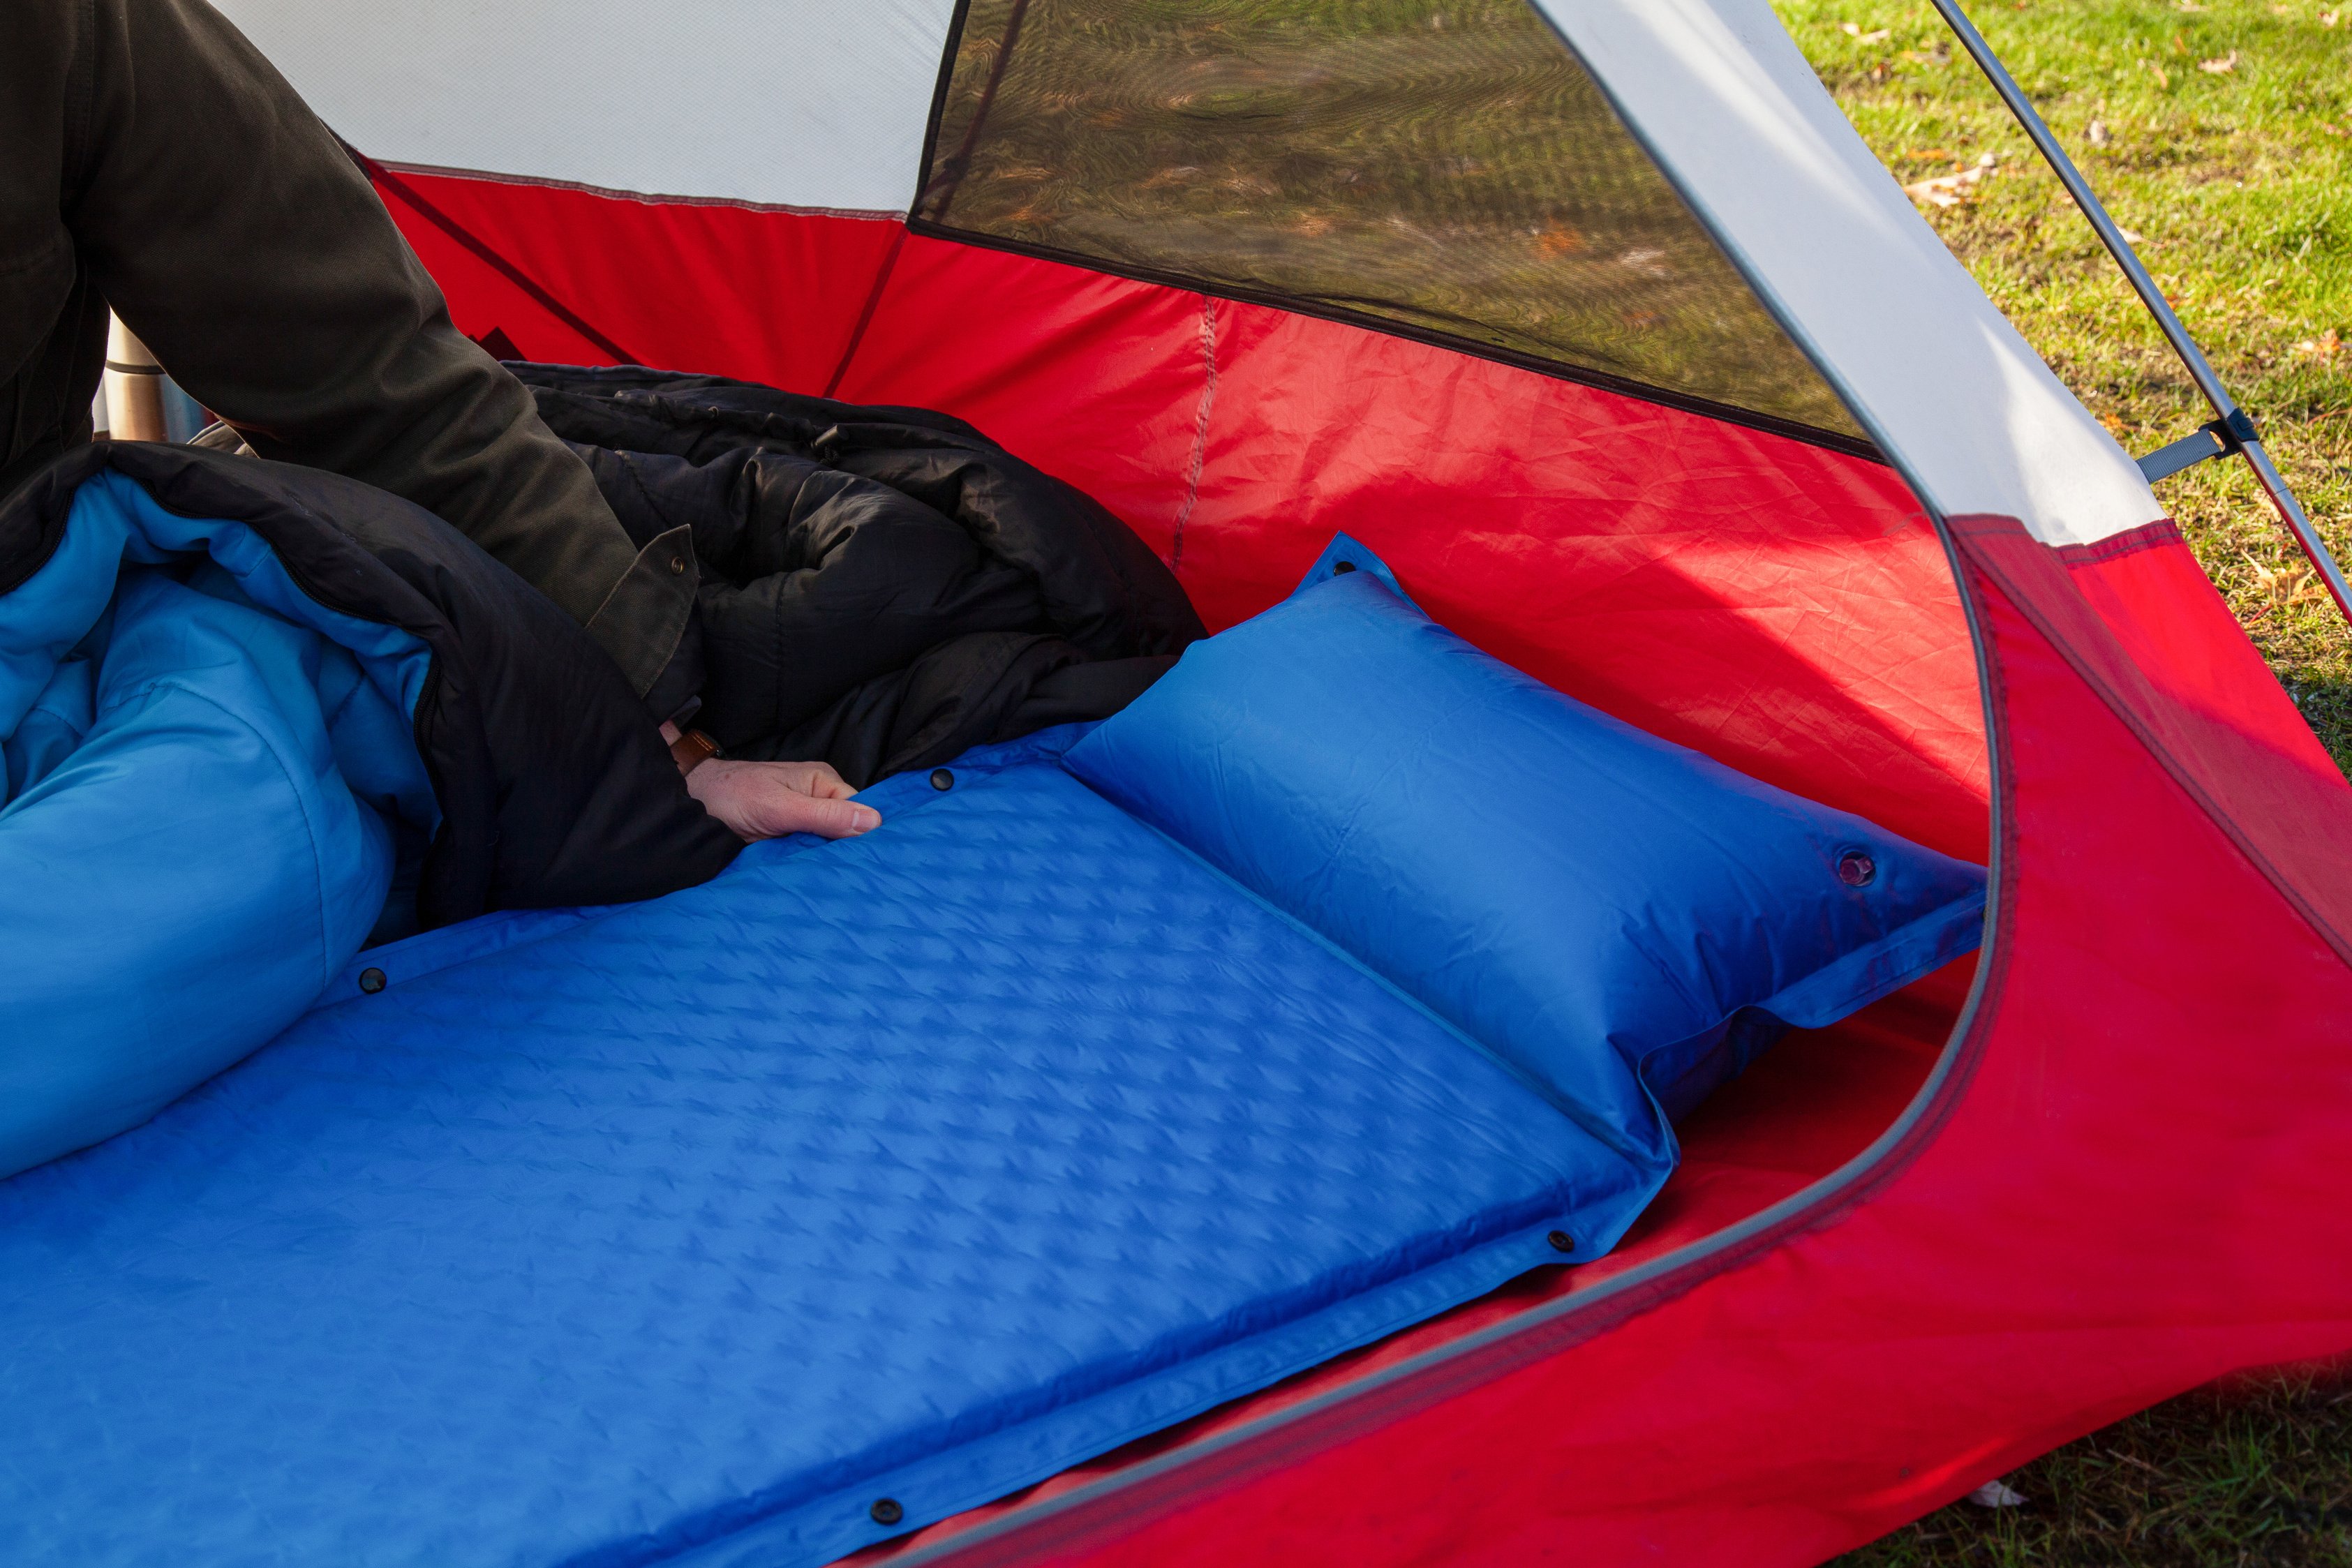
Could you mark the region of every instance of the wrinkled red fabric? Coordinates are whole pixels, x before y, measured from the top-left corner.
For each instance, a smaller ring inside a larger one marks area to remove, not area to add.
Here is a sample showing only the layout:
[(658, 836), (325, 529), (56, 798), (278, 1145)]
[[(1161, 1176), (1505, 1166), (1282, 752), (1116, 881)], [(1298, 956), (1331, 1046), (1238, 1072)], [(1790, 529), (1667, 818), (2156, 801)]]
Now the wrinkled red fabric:
[[(902, 225), (891, 217), (757, 208), (725, 203), (644, 198), (572, 186), (394, 166), (377, 189), (408, 240), (442, 287), (460, 329), (478, 338), (502, 329), (524, 359), (602, 365), (621, 358), (552, 311), (538, 295), (549, 297), (631, 358), (662, 368), (734, 376), (822, 394)], [(506, 265), (501, 270), (458, 235), (472, 237)]]

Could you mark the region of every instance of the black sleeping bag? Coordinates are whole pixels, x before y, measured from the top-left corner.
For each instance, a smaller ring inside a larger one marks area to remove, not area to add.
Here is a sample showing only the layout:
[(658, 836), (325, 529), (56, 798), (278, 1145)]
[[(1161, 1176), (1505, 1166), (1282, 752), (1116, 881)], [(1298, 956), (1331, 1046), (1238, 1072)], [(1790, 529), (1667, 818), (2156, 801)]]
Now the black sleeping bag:
[(962, 421), (923, 410), (852, 405), (731, 380), (625, 368), (597, 370), (522, 363), (509, 366), (535, 392), (542, 418), (586, 458), (609, 502), (639, 545), (687, 525), (703, 573), (698, 604), (704, 699), (692, 721), (736, 758), (826, 760), (858, 788), (889, 774), (946, 761), (974, 745), (1011, 739), (1053, 724), (1108, 716), (1150, 685), (1204, 629), (1171, 572), (1132, 532), (1093, 499), (1013, 456)]

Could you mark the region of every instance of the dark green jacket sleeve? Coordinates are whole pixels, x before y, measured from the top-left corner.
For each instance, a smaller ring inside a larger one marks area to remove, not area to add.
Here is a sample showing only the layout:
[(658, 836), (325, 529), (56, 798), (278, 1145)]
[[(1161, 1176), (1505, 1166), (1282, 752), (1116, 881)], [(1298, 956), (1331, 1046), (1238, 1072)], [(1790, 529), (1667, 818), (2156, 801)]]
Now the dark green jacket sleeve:
[(691, 615), (697, 571), (684, 528), (639, 551), (600, 496), (585, 465), (540, 422), (526, 389), (452, 325), (443, 297), (398, 232), (369, 183), (287, 82), (226, 20), (200, 0), (61, 0), (88, 19), (68, 80), (60, 212), (91, 284), (189, 392), (242, 431), (260, 455), (334, 470), (405, 497), (451, 522), (592, 630), (643, 694), (676, 654)]

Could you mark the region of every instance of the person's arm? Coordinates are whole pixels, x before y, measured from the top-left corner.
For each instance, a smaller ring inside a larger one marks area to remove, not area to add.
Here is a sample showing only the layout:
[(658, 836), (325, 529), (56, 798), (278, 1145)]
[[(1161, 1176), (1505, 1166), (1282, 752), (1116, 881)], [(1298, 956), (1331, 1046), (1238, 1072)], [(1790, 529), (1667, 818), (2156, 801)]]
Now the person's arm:
[(97, 0), (70, 89), (64, 215), (100, 292), (190, 393), (242, 432), (259, 455), (337, 471), (405, 497), (451, 522), (587, 626), (642, 694), (652, 690), (678, 649), (693, 612), (697, 569), (685, 528), (637, 550), (601, 497), (586, 466), (540, 422), (528, 392), (452, 324), (442, 295), (404, 242), (368, 182), (287, 82), (227, 21), (200, 0)]

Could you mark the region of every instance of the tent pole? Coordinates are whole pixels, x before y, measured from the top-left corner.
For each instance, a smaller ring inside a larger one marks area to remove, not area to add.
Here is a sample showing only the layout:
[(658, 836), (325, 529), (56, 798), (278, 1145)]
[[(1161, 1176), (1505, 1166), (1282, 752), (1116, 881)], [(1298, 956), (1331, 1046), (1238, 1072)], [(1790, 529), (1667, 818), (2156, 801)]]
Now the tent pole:
[(2226, 389), (2128, 242), (2030, 100), (1956, 0), (1931, 0), (2043, 156), (2123, 271), (2217, 416), (2197, 434), (2141, 460), (2144, 471), (2154, 480), (2207, 457), (2240, 452), (2348, 622), (2352, 621), (2352, 587), (2263, 445), (2254, 423)]
[(164, 371), (141, 340), (118, 318), (110, 314), (110, 329), (102, 384), (108, 404), (109, 434), (115, 439), (153, 442), (169, 440), (161, 388)]

